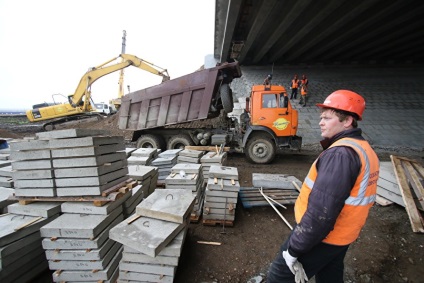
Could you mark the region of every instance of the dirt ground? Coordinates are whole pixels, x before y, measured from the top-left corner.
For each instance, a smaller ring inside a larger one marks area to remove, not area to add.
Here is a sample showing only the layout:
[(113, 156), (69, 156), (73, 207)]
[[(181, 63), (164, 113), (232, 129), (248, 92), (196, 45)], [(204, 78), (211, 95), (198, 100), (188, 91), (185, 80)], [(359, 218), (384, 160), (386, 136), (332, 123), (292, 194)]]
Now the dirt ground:
[[(244, 208), (239, 201), (236, 209), (234, 225), (230, 227), (214, 226), (205, 226), (200, 223), (191, 223), (178, 267), (175, 283), (206, 282), (265, 282), (267, 269), (277, 253), (281, 244), (291, 231), (271, 207)], [(424, 235), (413, 233), (406, 210), (402, 207), (395, 204), (384, 207), (376, 204), (372, 208), (367, 222), (358, 240), (352, 244), (345, 259), (345, 282), (381, 283), (386, 282), (424, 282)], [(241, 186), (252, 186), (252, 173), (288, 174), (303, 180), (319, 152), (311, 148), (296, 152), (286, 152), (278, 156), (271, 165), (256, 165), (247, 163), (242, 154), (230, 154), (227, 165), (238, 168), (239, 178)], [(42, 127), (25, 125), (0, 118), (0, 137), (21, 138), (25, 136), (33, 136)], [(108, 129), (115, 135), (124, 135), (128, 139), (131, 135), (116, 128), (116, 117), (113, 116), (102, 121), (77, 126), (83, 128)], [(412, 158), (423, 163), (423, 153), (402, 149), (402, 151), (379, 149), (377, 152), (381, 161), (390, 161), (390, 154)], [(288, 205), (286, 210), (279, 210), (290, 223), (294, 225), (293, 205)], [(200, 244), (196, 241), (220, 242), (220, 246)], [(50, 275), (46, 273), (39, 282), (49, 282)]]

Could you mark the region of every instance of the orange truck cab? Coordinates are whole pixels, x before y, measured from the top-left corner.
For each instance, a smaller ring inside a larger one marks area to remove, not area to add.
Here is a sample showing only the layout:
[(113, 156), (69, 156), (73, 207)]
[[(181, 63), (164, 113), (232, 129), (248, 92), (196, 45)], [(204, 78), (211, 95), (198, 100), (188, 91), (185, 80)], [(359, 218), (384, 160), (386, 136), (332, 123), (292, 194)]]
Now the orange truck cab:
[(302, 142), (302, 138), (296, 135), (298, 127), (298, 111), (293, 109), (284, 87), (279, 85), (253, 85), (250, 96), (246, 102), (246, 111), (250, 117), (249, 121), (245, 127), (245, 133), (243, 137), (244, 152), (249, 160), (255, 163), (269, 163), (274, 159), (277, 149), (288, 148), (300, 150)]

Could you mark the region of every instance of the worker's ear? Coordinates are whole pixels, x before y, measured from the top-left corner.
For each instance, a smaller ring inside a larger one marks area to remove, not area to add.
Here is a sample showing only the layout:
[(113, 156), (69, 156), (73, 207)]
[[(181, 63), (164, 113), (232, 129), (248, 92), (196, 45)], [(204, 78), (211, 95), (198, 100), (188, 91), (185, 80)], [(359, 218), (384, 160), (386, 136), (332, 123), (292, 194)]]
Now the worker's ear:
[(354, 118), (352, 116), (348, 115), (347, 115), (345, 120), (344, 122), (344, 126), (345, 128), (349, 128), (353, 126)]

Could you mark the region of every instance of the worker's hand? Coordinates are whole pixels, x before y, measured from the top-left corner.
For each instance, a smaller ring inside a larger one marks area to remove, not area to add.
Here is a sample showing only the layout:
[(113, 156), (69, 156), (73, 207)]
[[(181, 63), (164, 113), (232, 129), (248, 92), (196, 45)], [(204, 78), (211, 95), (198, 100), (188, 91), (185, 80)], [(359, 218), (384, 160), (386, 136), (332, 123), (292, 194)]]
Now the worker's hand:
[(295, 275), (295, 282), (298, 283), (304, 283), (309, 280), (308, 279), (303, 267), (303, 265), (298, 261), (296, 257), (291, 256), (287, 249), (287, 251), (283, 251), (282, 255), (285, 260), (286, 264), (289, 268), (291, 272)]

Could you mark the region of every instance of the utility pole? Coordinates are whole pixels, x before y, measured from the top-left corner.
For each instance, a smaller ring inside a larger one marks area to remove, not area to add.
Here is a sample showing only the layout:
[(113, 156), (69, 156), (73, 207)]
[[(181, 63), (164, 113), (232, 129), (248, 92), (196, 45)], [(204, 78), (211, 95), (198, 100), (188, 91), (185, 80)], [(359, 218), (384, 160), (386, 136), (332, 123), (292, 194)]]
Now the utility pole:
[[(120, 74), (119, 83), (118, 81), (119, 86), (118, 97), (119, 99), (123, 97), (124, 93), (123, 87), (124, 77), (124, 69), (121, 69)], [(123, 29), (122, 44), (121, 54), (125, 54), (126, 44), (126, 31), (124, 30)], [(124, 60), (125, 59), (122, 59), (122, 63)]]

